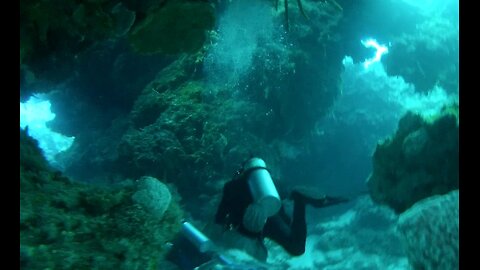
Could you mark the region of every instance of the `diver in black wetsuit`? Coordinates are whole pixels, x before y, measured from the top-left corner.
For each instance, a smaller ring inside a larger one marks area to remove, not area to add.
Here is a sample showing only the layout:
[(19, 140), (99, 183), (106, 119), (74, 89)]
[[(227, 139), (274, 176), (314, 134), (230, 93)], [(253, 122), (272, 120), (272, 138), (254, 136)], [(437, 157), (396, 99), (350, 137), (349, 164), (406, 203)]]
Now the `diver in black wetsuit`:
[(225, 230), (235, 230), (247, 237), (259, 240), (266, 251), (263, 241), (265, 237), (269, 238), (281, 245), (288, 253), (294, 256), (302, 255), (305, 251), (307, 230), (305, 216), (305, 209), (307, 204), (317, 208), (325, 207), (349, 201), (345, 198), (324, 196), (315, 193), (312, 189), (298, 188), (292, 191), (289, 198), (294, 201), (293, 213), (291, 218), (286, 212), (263, 160), (256, 158), (252, 158), (244, 162), (244, 166), (236, 173), (232, 180), (224, 185), (222, 197), (215, 218), (215, 222), (224, 226)]

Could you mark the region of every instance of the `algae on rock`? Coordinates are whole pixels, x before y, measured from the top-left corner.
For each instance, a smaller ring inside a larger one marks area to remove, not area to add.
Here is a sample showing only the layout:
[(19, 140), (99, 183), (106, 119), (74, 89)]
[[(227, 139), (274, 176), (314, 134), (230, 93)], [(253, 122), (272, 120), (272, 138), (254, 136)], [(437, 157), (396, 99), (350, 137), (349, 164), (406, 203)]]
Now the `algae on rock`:
[[(21, 268), (38, 269), (154, 269), (161, 262), (166, 251), (165, 243), (173, 238), (180, 228), (183, 211), (180, 207), (178, 194), (165, 199), (168, 204), (161, 217), (152, 215), (150, 211), (145, 209), (132, 198), (144, 189), (142, 182), (126, 181), (114, 185), (106, 186), (75, 182), (50, 169), (36, 143), (25, 131), (20, 130), (20, 261)], [(154, 178), (147, 178), (164, 188), (164, 196), (169, 189)]]
[(458, 105), (445, 107), (439, 115), (425, 119), (420, 115), (409, 112), (401, 119), (395, 136), (377, 145), (373, 158), (373, 172), (368, 180), (368, 184), (371, 196), (375, 202), (388, 205), (398, 213), (403, 212), (416, 202), (427, 197), (440, 194), (445, 194), (451, 190), (458, 189), (459, 183), (459, 145), (458, 122)]

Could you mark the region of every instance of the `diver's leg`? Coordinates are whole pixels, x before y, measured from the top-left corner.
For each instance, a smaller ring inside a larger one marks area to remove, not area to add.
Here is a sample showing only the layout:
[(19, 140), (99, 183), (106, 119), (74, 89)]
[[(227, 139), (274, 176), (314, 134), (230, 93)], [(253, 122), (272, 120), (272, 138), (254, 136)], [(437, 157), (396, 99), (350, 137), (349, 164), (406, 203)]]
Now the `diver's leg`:
[(291, 228), (290, 241), (290, 249), (291, 249), (290, 253), (293, 255), (301, 255), (305, 252), (305, 248), (307, 231), (306, 218), (305, 219), (306, 213), (306, 204), (298, 200), (294, 200), (293, 219), (290, 228)]
[[(281, 212), (273, 216), (268, 219), (264, 229), (264, 236), (269, 238), (281, 245), (287, 252), (294, 256), (302, 255), (305, 251), (306, 235), (305, 207), (305, 203), (301, 202), (298, 203), (294, 200), (293, 219), (290, 224), (289, 220), (283, 215), (286, 214)], [(283, 206), (280, 211), (284, 211)]]
[(312, 189), (296, 189), (291, 194), (291, 198), (294, 203), (292, 221), (287, 217), (283, 205), (280, 212), (268, 219), (263, 231), (265, 236), (273, 240), (282, 246), (286, 251), (295, 256), (302, 255), (305, 251), (307, 229), (305, 216), (307, 211), (305, 209), (307, 204), (317, 208), (326, 207), (342, 203), (349, 202), (348, 198), (324, 196)]

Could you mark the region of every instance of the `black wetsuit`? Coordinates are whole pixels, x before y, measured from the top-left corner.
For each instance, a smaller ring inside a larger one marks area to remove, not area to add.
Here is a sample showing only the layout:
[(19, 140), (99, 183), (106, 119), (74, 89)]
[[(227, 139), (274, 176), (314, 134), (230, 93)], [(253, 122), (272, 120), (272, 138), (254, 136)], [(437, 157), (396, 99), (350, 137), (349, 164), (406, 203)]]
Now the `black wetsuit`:
[(294, 208), (292, 218), (288, 216), (283, 206), (277, 214), (268, 218), (266, 223), (262, 231), (258, 233), (253, 233), (247, 230), (243, 225), (242, 220), (246, 209), (253, 201), (247, 180), (250, 173), (246, 172), (235, 177), (224, 185), (222, 198), (215, 217), (215, 223), (224, 225), (228, 229), (234, 229), (245, 236), (261, 240), (265, 237), (269, 238), (281, 245), (288, 253), (295, 256), (302, 255), (305, 251), (306, 236), (305, 203), (294, 201)]

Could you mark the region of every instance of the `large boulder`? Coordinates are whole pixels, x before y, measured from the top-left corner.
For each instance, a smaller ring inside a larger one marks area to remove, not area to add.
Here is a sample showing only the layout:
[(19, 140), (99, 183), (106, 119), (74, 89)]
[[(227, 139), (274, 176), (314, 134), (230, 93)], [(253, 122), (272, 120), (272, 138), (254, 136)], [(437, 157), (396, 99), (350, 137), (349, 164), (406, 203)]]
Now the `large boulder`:
[(400, 215), (399, 221), (397, 227), (401, 237), (406, 253), (411, 264), (415, 269), (430, 270), (430, 269), (441, 270), (451, 270), (458, 269), (459, 259), (459, 190), (454, 190), (447, 194), (434, 196), (423, 200), (417, 203), (407, 211)]
[(167, 186), (163, 183), (157, 179), (153, 177), (146, 176), (139, 179), (138, 189), (132, 196), (133, 201), (141, 205), (144, 209), (155, 217), (159, 219), (163, 217), (171, 202), (172, 196)]

